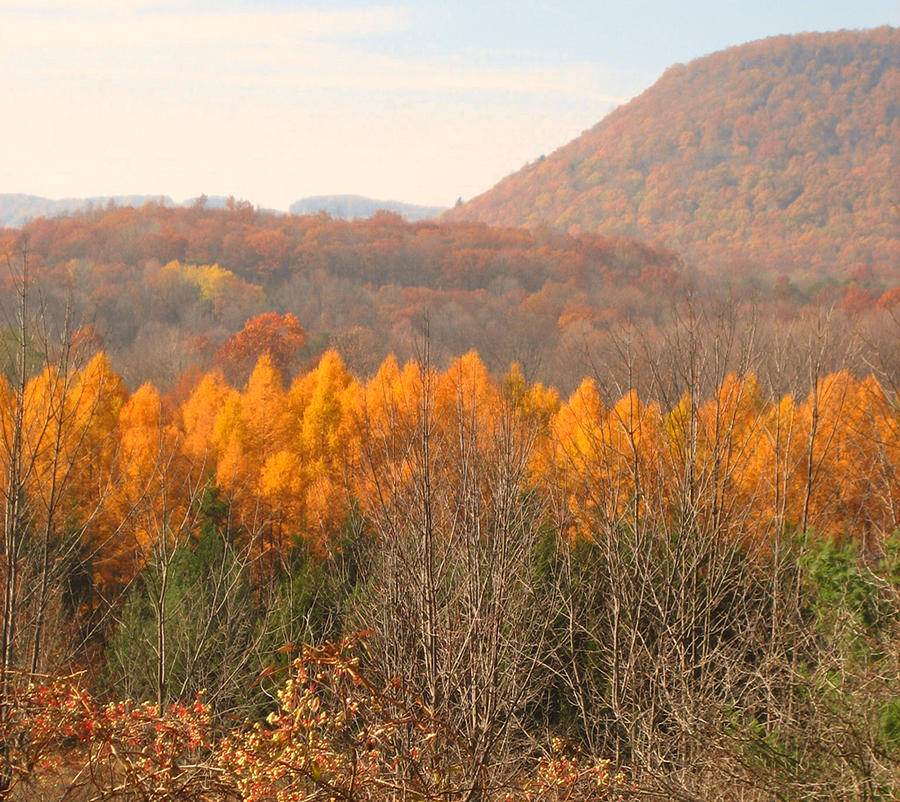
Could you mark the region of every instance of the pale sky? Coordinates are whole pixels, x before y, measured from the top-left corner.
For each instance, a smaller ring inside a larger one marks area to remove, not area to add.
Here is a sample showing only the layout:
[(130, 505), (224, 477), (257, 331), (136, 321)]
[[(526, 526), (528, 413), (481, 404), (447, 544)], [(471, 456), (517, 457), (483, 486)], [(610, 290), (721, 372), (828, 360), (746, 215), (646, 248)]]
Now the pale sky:
[(667, 66), (737, 44), (775, 34), (900, 25), (900, 0), (618, 0), (614, 2), (579, 0), (424, 0), (398, 3), (174, 0), (0, 0), (0, 193), (19, 192), (55, 198), (123, 194), (168, 195), (179, 201), (199, 195), (232, 195), (264, 207), (286, 210), (291, 202), (307, 195), (349, 193), (414, 203), (445, 205), (480, 193), (527, 162), (566, 143), (618, 105), (648, 87)]

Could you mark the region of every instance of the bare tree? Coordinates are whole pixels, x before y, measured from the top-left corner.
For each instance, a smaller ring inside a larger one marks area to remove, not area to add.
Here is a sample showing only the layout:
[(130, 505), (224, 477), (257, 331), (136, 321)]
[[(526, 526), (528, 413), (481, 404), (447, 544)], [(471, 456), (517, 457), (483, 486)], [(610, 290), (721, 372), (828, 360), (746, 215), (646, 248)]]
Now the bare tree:
[(374, 629), (372, 656), (383, 675), (401, 678), (457, 736), (443, 746), (447, 766), (455, 766), (463, 798), (477, 799), (514, 774), (529, 742), (529, 707), (541, 693), (537, 679), (549, 624), (536, 587), (534, 561), (543, 519), (542, 501), (529, 487), (529, 465), (538, 425), (519, 409), (514, 395), (485, 391), (483, 367), (472, 356), (461, 359), (440, 379), (434, 373), (426, 350), (424, 360), (401, 390), (372, 380), (362, 415), (364, 452), (362, 469), (374, 491), (368, 522), (373, 531), (372, 573), (365, 597), (354, 612), (358, 625)]
[[(75, 350), (68, 313), (56, 338), (39, 299), (33, 297), (27, 246), (23, 243), (18, 252), (5, 257), (16, 301), (5, 331), (7, 353), (3, 356), (8, 377), (0, 407), (0, 464), (3, 476), (3, 613), (0, 643), (0, 727), (4, 727), (9, 713), (10, 686), (18, 672), (33, 674), (42, 667), (51, 590), (59, 591), (60, 568), (77, 548), (71, 537), (67, 543), (60, 539), (59, 507), (73, 466), (70, 438), (76, 427), (72, 418), (69, 396), (75, 368)], [(45, 382), (41, 393), (32, 390), (30, 378), (45, 365)], [(9, 788), (8, 762), (4, 758), (0, 776), (0, 796)], [(30, 640), (30, 653), (17, 647)]]

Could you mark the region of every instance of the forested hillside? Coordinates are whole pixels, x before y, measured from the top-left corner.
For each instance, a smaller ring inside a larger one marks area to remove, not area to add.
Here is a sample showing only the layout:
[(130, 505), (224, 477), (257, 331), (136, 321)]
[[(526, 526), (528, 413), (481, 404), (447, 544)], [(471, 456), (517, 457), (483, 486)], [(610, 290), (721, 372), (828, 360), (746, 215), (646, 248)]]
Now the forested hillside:
[[(781, 798), (891, 800), (900, 788), (900, 571), (900, 349), (900, 291), (875, 283), (822, 282), (805, 294), (789, 283), (703, 282), (671, 253), (623, 239), (461, 224), (407, 223), (389, 214), (358, 222), (264, 214), (242, 205), (213, 210), (194, 208), (113, 209), (33, 224), (5, 234), (0, 442), (3, 511), (0, 688), (0, 798), (132, 799), (256, 802), (396, 798), (545, 802), (672, 797), (768, 802), (774, 790)], [(561, 381), (553, 388), (504, 357), (547, 356)], [(475, 342), (492, 361), (462, 349)]]
[(109, 353), (112, 363), (133, 389), (149, 379), (167, 390), (187, 371), (222, 365), (220, 348), (249, 320), (265, 313), (291, 314), (309, 337), (295, 358), (308, 360), (330, 346), (338, 348), (353, 370), (370, 375), (390, 352), (402, 361), (420, 354), (427, 320), (433, 359), (441, 365), (475, 347), (492, 372), (502, 372), (515, 360), (528, 373), (569, 392), (591, 369), (615, 356), (622, 331), (635, 326), (648, 342), (668, 336), (679, 303), (690, 297), (751, 310), (763, 333), (794, 318), (832, 307), (854, 325), (883, 318), (900, 300), (897, 284), (871, 276), (850, 281), (826, 275), (801, 287), (784, 278), (772, 283), (739, 271), (714, 282), (687, 267), (673, 253), (620, 237), (574, 236), (548, 231), (488, 227), (479, 223), (407, 223), (395, 215), (381, 214), (364, 221), (333, 220), (326, 215), (288, 216), (258, 212), (245, 203), (212, 210), (198, 204), (185, 210), (159, 206), (107, 209), (60, 218), (38, 220), (1, 238), (3, 248), (15, 255), (25, 247), (33, 281), (42, 287), (48, 314), (62, 320), (67, 303)]
[(8, 248), (25, 238), (32, 272), (59, 309), (71, 293), (80, 319), (89, 321), (132, 387), (150, 378), (168, 388), (191, 364), (207, 368), (220, 345), (249, 319), (265, 312), (292, 313), (309, 336), (311, 353), (336, 345), (356, 370), (372, 371), (391, 351), (404, 360), (420, 349), (425, 320), (429, 320), (435, 358), (443, 361), (476, 347), (495, 371), (518, 359), (530, 369), (552, 363), (565, 349), (567, 339), (580, 340), (581, 325), (605, 324), (631, 316), (651, 320), (663, 314), (667, 298), (686, 280), (673, 254), (620, 238), (579, 238), (470, 224), (408, 223), (386, 212), (360, 222), (334, 220), (326, 215), (286, 216), (258, 212), (245, 204), (226, 209), (173, 209), (155, 205), (110, 210), (33, 222), (5, 239)]
[(565, 231), (628, 236), (674, 249), (699, 269), (711, 273), (750, 271), (768, 276), (786, 274), (799, 284), (823, 275), (896, 280), (900, 264), (900, 103), (900, 30), (887, 27), (874, 30), (782, 36), (745, 44), (673, 67), (640, 96), (614, 111), (577, 139), (500, 182), (495, 188), (444, 215), (447, 220), (477, 220), (500, 225), (550, 226)]

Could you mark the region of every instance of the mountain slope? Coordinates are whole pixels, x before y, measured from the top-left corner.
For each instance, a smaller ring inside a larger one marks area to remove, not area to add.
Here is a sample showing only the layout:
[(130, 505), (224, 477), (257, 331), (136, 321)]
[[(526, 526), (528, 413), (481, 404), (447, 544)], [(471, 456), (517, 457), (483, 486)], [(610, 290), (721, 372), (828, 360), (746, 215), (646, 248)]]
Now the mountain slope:
[(900, 268), (900, 29), (885, 27), (874, 30), (776, 37), (736, 47), (669, 69), (653, 86), (569, 144), (500, 182), (495, 188), (444, 215), (447, 220), (467, 219), (506, 225), (549, 225), (567, 230), (625, 235), (657, 241), (678, 251), (701, 268), (711, 270), (743, 268), (799, 275), (895, 276)]

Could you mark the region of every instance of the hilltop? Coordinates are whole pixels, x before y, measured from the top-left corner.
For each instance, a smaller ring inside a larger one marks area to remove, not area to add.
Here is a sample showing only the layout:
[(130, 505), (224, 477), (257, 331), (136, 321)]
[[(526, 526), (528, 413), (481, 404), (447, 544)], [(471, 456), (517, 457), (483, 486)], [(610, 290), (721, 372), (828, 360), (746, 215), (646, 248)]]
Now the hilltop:
[(831, 276), (896, 280), (900, 258), (900, 176), (897, 159), (900, 137), (900, 30), (885, 26), (874, 30), (780, 36), (735, 47), (668, 69), (652, 87), (546, 158), (536, 160), (480, 196), (444, 215), (447, 220), (476, 220), (500, 225), (549, 226), (566, 231), (628, 236), (656, 242), (681, 253), (701, 270), (775, 276), (784, 272), (801, 283)]
[(54, 217), (113, 206), (119, 207), (126, 206), (140, 207), (147, 203), (155, 203), (167, 206), (178, 205), (169, 196), (133, 195), (100, 196), (90, 197), (74, 197), (59, 199), (53, 199), (35, 195), (19, 193), (0, 193), (0, 226), (19, 227), (29, 221), (42, 217)]

